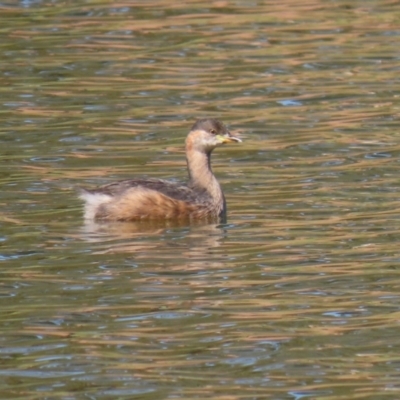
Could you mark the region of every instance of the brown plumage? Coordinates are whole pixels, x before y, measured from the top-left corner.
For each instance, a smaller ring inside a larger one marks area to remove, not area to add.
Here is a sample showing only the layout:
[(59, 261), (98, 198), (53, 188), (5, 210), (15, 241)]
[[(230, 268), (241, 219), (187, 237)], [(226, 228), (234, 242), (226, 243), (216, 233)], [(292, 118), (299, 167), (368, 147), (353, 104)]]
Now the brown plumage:
[(125, 221), (179, 219), (214, 219), (223, 218), (226, 213), (226, 205), (224, 196), (220, 186), (211, 169), (210, 162), (211, 153), (215, 147), (228, 142), (240, 142), (241, 140), (231, 135), (225, 126), (220, 121), (213, 119), (203, 119), (197, 121), (193, 126), (186, 139), (186, 154), (189, 176), (189, 183), (183, 186), (175, 183), (157, 179), (139, 179), (125, 180), (105, 185), (93, 190), (82, 189), (80, 196), (85, 202), (85, 219), (91, 221)]

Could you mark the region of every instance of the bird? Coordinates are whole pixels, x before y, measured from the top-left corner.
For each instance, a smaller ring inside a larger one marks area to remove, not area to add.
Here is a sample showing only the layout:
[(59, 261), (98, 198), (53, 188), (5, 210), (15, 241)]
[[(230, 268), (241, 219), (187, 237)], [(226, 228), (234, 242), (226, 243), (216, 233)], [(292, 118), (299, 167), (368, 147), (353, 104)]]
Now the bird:
[(104, 223), (111, 222), (130, 222), (148, 220), (225, 220), (227, 208), (225, 198), (222, 189), (211, 168), (211, 153), (217, 147), (226, 143), (241, 142), (239, 138), (232, 135), (223, 123), (215, 118), (198, 119), (190, 130), (185, 142), (186, 157), (189, 179), (185, 185), (165, 180), (150, 178), (143, 178), (123, 180), (104, 185), (93, 189), (80, 189), (79, 197), (85, 201), (84, 220), (90, 222)]

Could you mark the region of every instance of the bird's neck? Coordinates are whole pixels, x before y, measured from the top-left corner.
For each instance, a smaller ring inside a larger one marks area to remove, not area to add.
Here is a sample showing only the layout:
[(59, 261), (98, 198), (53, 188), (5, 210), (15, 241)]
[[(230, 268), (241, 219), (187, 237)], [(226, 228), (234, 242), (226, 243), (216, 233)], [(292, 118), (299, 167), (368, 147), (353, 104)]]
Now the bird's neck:
[(210, 161), (211, 153), (206, 153), (192, 149), (187, 148), (187, 162), (189, 174), (189, 186), (195, 190), (200, 192), (207, 193), (211, 198), (214, 204), (221, 206), (221, 211), (225, 210), (225, 202), (223, 193), (219, 184), (211, 169)]

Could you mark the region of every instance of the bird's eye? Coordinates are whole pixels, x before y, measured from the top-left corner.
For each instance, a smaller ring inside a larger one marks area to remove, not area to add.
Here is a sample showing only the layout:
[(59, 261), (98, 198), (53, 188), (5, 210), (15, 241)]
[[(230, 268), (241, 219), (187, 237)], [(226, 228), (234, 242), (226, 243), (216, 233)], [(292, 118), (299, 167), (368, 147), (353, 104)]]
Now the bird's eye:
[(214, 135), (216, 134), (216, 130), (214, 129), (210, 129), (210, 133)]

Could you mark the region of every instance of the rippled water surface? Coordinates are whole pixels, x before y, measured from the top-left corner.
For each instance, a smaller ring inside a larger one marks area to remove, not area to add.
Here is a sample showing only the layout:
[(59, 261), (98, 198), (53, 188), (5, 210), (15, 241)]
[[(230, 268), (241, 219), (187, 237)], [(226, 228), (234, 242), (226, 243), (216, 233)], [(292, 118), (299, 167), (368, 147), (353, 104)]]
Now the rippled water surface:
[[(94, 1), (5, 1), (0, 6), (1, 175), (0, 390), (3, 399), (347, 399), (400, 399), (400, 256), (398, 236), (400, 224), (400, 137), (399, 130), (400, 62), (400, 6), (398, 1), (200, 1), (172, 2), (164, 0), (126, 2)], [(73, 187), (91, 187), (135, 175), (186, 180), (183, 140), (196, 117), (219, 117), (244, 143), (216, 149), (212, 165), (224, 189), (228, 204), (228, 223), (219, 225), (116, 225), (95, 229), (82, 224), (82, 207)]]

